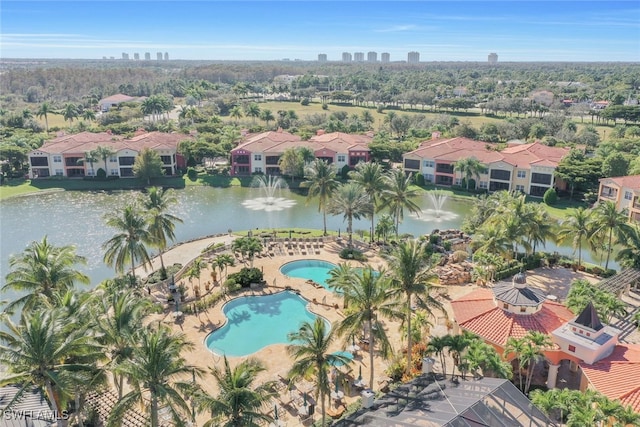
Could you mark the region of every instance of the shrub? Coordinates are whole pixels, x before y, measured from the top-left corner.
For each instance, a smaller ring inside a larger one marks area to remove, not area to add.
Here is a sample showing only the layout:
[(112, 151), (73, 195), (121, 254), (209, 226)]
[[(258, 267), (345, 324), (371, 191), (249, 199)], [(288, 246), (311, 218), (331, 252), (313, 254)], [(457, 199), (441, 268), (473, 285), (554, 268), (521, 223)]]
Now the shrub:
[(103, 168), (99, 168), (96, 173), (96, 177), (100, 179), (105, 179), (107, 175), (105, 170)]
[(159, 282), (163, 280), (167, 277), (174, 275), (182, 268), (182, 265), (178, 263), (173, 264), (173, 265), (165, 267), (166, 273), (164, 279), (161, 269), (156, 270), (152, 274), (147, 277), (146, 282), (148, 284), (154, 284)]
[(344, 165), (342, 169), (341, 170), (341, 177), (346, 180), (349, 176), (349, 172), (351, 171), (350, 167), (348, 165)]
[(309, 98), (303, 98), (300, 102), (301, 105), (304, 106), (308, 106), (310, 102)]
[(383, 113), (384, 111), (384, 106), (382, 105), (378, 105), (376, 109), (377, 113)]
[(424, 186), (425, 184), (425, 180), (423, 175), (421, 174), (416, 174), (415, 177), (415, 184), (419, 186)]
[(196, 169), (192, 167), (189, 167), (187, 171), (187, 175), (188, 177), (191, 181), (195, 181), (197, 178), (197, 174), (198, 176)]
[(229, 275), (229, 280), (233, 279), (235, 283), (239, 284), (242, 287), (248, 287), (252, 283), (261, 283), (263, 280), (263, 274), (261, 270), (257, 268), (248, 268), (244, 267), (238, 272)]
[(328, 110), (329, 106), (328, 108), (328, 104), (324, 103), (322, 105), (322, 109), (324, 110)]
[(453, 253), (452, 258), (453, 262), (455, 263), (459, 263), (466, 260), (468, 258), (468, 254), (466, 251), (458, 250)]
[(558, 197), (556, 192), (554, 188), (549, 188), (544, 194), (543, 199), (544, 203), (548, 205), (549, 206), (555, 205), (557, 203)]
[(366, 261), (367, 257), (360, 251), (354, 248), (345, 248), (341, 250), (339, 254), (340, 258), (345, 259), (351, 259), (359, 261)]

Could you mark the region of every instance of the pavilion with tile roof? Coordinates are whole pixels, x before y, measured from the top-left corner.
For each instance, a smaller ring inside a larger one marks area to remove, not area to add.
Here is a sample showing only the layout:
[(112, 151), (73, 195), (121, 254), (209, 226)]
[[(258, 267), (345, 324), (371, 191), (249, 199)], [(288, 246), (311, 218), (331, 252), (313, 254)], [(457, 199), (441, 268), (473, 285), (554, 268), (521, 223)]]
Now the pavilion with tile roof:
[(526, 276), (522, 273), (515, 275), (512, 284), (500, 284), (491, 289), (480, 288), (451, 302), (456, 326), (460, 329), (476, 334), (503, 354), (508, 337), (522, 338), (530, 331), (537, 331), (549, 335), (554, 347), (543, 350), (543, 354), (548, 365), (547, 385), (550, 389), (555, 387), (561, 361), (568, 360), (572, 370), (580, 369), (582, 373), (581, 390), (588, 388), (595, 389), (611, 399), (618, 399), (625, 405), (631, 405), (635, 411), (640, 412), (640, 345), (619, 343), (620, 330), (602, 323), (592, 303), (588, 303), (578, 316), (561, 304), (549, 299), (540, 291), (526, 286)]

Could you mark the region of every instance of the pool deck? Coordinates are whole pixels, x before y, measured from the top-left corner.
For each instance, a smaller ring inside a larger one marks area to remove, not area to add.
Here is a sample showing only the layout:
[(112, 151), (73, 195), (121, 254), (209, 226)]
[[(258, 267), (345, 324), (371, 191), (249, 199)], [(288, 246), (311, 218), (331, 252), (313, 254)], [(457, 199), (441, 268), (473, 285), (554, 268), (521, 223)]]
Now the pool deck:
[[(345, 262), (337, 255), (344, 246), (332, 241), (324, 245), (319, 255), (302, 255), (298, 253), (291, 255), (286, 251), (280, 252), (272, 257), (255, 258), (254, 267), (263, 269), (266, 286), (246, 290), (233, 296), (273, 294), (289, 288), (298, 292), (309, 301), (309, 309), (333, 323), (338, 322), (344, 317), (342, 313), (342, 298), (324, 288), (314, 286), (303, 279), (284, 276), (279, 269), (284, 264), (295, 260), (314, 259), (327, 261), (337, 264)], [(179, 323), (173, 320), (170, 310), (150, 316), (150, 321), (168, 324), (173, 330), (183, 332), (195, 345), (194, 350), (184, 354), (189, 362), (207, 371), (207, 375), (200, 382), (207, 391), (213, 394), (217, 392), (215, 382), (209, 372), (209, 367), (222, 366), (222, 358), (209, 351), (204, 344), (206, 336), (225, 322), (222, 302), (196, 315), (187, 315)], [(542, 268), (527, 274), (528, 283), (532, 286), (541, 288), (545, 293), (556, 295), (562, 300), (566, 295), (573, 279), (584, 278), (592, 282), (598, 281), (596, 277), (562, 268)], [(286, 375), (293, 361), (286, 352), (286, 344), (274, 344), (260, 350), (251, 356), (260, 360), (267, 369), (258, 376), (256, 384), (266, 381), (277, 381)], [(295, 400), (300, 400), (299, 392), (310, 386), (302, 382), (292, 394), (284, 388), (276, 402), (280, 419), (288, 426), (302, 425)], [(447, 287), (446, 297), (439, 297), (448, 314), (452, 316), (450, 301), (467, 294), (478, 287), (474, 283)], [(365, 382), (369, 381), (369, 354), (361, 350), (350, 366), (352, 379), (356, 378), (360, 368)], [(401, 339), (398, 322), (385, 320), (387, 331), (395, 353), (405, 341)], [(389, 362), (376, 355), (374, 360), (375, 376), (374, 391), (378, 390), (386, 377), (385, 370)], [(448, 333), (445, 317), (437, 313), (430, 335), (444, 335)], [(386, 265), (374, 250), (369, 250), (364, 245), (365, 253), (369, 258), (368, 264), (377, 269)], [(354, 390), (345, 390), (340, 386), (345, 395), (342, 401), (347, 405), (356, 401), (361, 396)], [(200, 283), (204, 291), (204, 283), (211, 280), (210, 267), (201, 272)], [(350, 343), (339, 340), (333, 344), (331, 351), (344, 350)], [(232, 367), (248, 357), (228, 357)], [(188, 288), (187, 293), (193, 295), (192, 284), (184, 279), (180, 281)], [(227, 272), (232, 273), (247, 265), (239, 262)], [(203, 416), (198, 418), (197, 425), (202, 425), (209, 417)], [(327, 397), (327, 409), (338, 410)], [(349, 260), (351, 266), (360, 267), (366, 264)], [(317, 404), (315, 419), (320, 418), (320, 410)], [(214, 286), (212, 292), (220, 291), (220, 287)]]

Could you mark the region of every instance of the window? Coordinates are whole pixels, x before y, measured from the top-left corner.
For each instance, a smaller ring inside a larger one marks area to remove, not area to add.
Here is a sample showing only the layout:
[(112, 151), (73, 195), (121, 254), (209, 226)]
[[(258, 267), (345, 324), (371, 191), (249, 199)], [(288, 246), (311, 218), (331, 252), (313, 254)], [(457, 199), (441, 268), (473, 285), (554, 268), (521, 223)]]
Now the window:
[(629, 191), (625, 191), (625, 192), (624, 196), (625, 200), (632, 200), (633, 196), (633, 193)]
[(456, 178), (455, 181), (455, 185), (459, 185), (458, 186), (462, 184), (462, 179), (460, 178)]
[(479, 186), (480, 189), (487, 189), (488, 187), (488, 182), (484, 181), (480, 181)]
[(255, 167), (255, 173), (262, 173), (263, 171), (261, 167)]
[(505, 303), (503, 303), (503, 309), (508, 310), (509, 308), (509, 304)]
[(262, 155), (260, 154), (255, 154), (254, 157), (254, 161), (262, 161)]
[(525, 186), (523, 185), (516, 185), (516, 191), (524, 192), (525, 190)]
[(346, 156), (344, 155), (339, 155), (337, 156), (338, 160), (336, 161), (341, 162), (345, 162), (346, 160)]
[(56, 155), (54, 156), (53, 157), (53, 161), (56, 163), (61, 163), (62, 161), (62, 156)]
[(423, 166), (429, 168), (433, 168), (435, 165), (433, 161), (426, 160), (424, 161), (423, 162)]
[(568, 347), (568, 351), (573, 352), (577, 351), (576, 350), (576, 347), (573, 345), (569, 345)]
[(588, 331), (586, 334), (587, 337), (590, 337), (591, 335)]
[(551, 185), (552, 179), (552, 175), (548, 174), (532, 173), (531, 182), (534, 183), (540, 184)]
[(454, 174), (454, 168), (453, 164), (446, 164), (438, 163), (436, 166), (436, 171), (440, 173)]
[(417, 170), (418, 169), (420, 164), (419, 160), (411, 159), (405, 159), (404, 162), (404, 168), (407, 169)]
[(48, 166), (48, 159), (45, 157), (31, 157), (30, 160), (31, 165), (34, 166)]
[(110, 171), (110, 175), (113, 176), (118, 176), (118, 169), (111, 169)]
[(249, 156), (245, 155), (238, 155), (234, 157), (234, 160), (236, 164), (249, 164)]
[(517, 171), (517, 178), (526, 178), (526, 171)]
[(510, 171), (502, 170), (492, 169), (490, 175), (492, 180), (493, 179), (507, 181), (511, 180), (511, 173)]
[(110, 156), (109, 161), (109, 162), (114, 163), (118, 162), (117, 161), (117, 157), (115, 156)]
[(424, 175), (425, 181), (429, 182), (433, 182), (434, 178), (434, 175), (432, 174), (426, 174)]
[(61, 169), (55, 169), (55, 175), (59, 176), (63, 176), (63, 170)]
[(525, 313), (526, 311), (526, 307), (522, 306), (521, 306), (519, 311), (521, 312), (519, 313)]

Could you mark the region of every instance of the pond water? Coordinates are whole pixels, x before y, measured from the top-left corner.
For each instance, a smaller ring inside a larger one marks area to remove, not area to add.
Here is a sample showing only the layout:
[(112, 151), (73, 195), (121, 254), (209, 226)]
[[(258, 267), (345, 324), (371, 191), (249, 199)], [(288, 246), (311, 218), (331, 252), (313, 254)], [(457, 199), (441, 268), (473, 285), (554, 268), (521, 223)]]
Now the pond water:
[[(102, 262), (102, 244), (113, 235), (113, 230), (105, 226), (103, 217), (105, 213), (120, 209), (138, 193), (129, 191), (117, 192), (78, 192), (69, 191), (32, 195), (4, 200), (0, 206), (0, 283), (4, 284), (11, 254), (18, 254), (32, 241), (41, 239), (46, 235), (51, 243), (57, 245), (76, 245), (78, 254), (87, 258), (88, 264), (81, 268), (91, 279), (91, 288), (103, 280), (114, 276), (114, 272)], [(268, 203), (261, 208), (260, 203), (264, 195), (259, 188), (216, 188), (204, 187), (189, 187), (176, 191), (178, 202), (173, 211), (175, 215), (183, 219), (184, 223), (176, 226), (177, 243), (212, 234), (224, 233), (230, 230), (244, 230), (256, 228), (284, 228), (291, 227), (322, 228), (322, 214), (318, 212), (317, 200), (306, 201), (305, 197), (286, 190), (278, 194), (280, 206), (276, 209)], [(470, 210), (469, 201), (445, 200), (441, 215), (435, 217), (430, 199), (425, 195), (416, 201), (423, 211), (419, 216), (405, 214), (404, 220), (400, 225), (400, 232), (418, 235), (428, 233), (435, 229), (457, 228)], [(346, 224), (342, 216), (327, 215), (328, 229), (345, 231)], [(370, 219), (354, 220), (354, 231), (370, 229)], [(586, 261), (594, 260), (585, 250), (584, 257)], [(555, 245), (548, 244), (545, 250), (554, 251)], [(559, 248), (564, 253), (572, 253), (571, 248)]]

